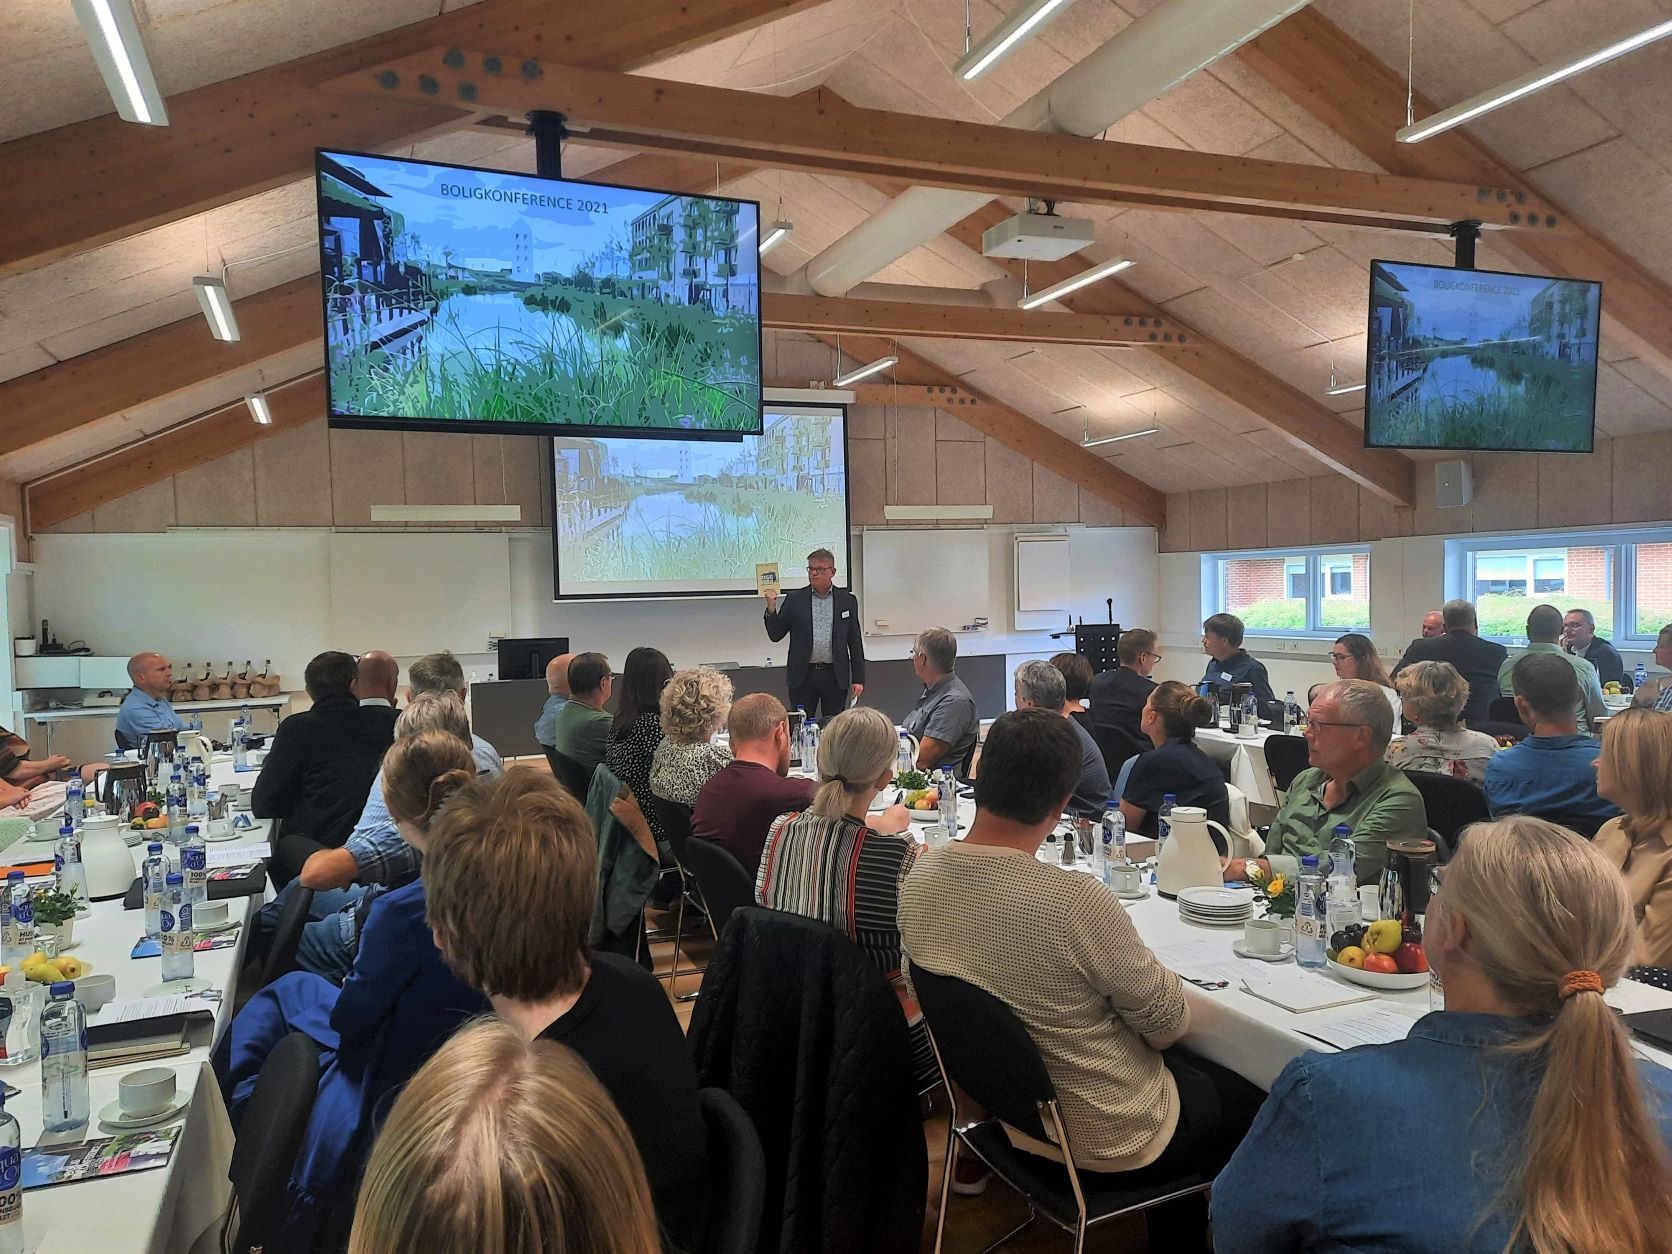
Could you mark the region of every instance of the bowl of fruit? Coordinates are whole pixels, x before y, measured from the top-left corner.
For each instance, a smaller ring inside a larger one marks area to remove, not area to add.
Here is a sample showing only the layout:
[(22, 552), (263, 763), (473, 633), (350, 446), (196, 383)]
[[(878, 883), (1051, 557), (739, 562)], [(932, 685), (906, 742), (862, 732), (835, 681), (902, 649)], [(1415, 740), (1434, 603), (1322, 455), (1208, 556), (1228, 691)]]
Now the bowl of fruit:
[(939, 808), (940, 798), (939, 788), (932, 786), (911, 790), (905, 793), (903, 801), (912, 819), (921, 822), (938, 822), (942, 819)]
[(1332, 934), (1326, 952), (1328, 969), (1337, 976), (1350, 982), (1381, 990), (1410, 990), (1426, 986), (1429, 981), (1429, 967), (1423, 947), (1420, 926), (1386, 918), (1367, 924), (1353, 924)]

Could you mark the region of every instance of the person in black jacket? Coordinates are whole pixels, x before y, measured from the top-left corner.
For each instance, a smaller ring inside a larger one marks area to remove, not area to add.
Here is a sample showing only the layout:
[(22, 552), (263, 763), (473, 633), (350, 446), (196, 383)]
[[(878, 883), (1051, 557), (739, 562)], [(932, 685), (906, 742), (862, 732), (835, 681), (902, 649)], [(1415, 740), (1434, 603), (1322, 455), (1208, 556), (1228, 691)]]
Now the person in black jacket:
[(809, 717), (828, 719), (845, 709), (850, 695), (856, 700), (864, 688), (865, 658), (856, 597), (850, 591), (833, 587), (836, 568), (832, 551), (820, 548), (807, 555), (809, 586), (784, 594), (782, 607), (775, 592), (768, 591), (764, 622), (769, 639), (776, 642), (790, 635), (787, 676), (790, 705), (804, 707)]
[(1618, 652), (1609, 641), (1597, 635), (1594, 614), (1589, 609), (1575, 608), (1567, 611), (1563, 618), (1563, 646), (1570, 654), (1586, 658), (1596, 669), (1600, 683), (1605, 685), (1610, 682), (1625, 683), (1625, 670), (1623, 660)]
[(1404, 668), (1418, 661), (1439, 661), (1451, 663), (1468, 684), (1469, 696), (1463, 712), (1463, 721), (1471, 727), (1490, 720), (1490, 702), (1499, 695), (1498, 672), (1507, 656), (1505, 646), (1479, 638), (1475, 605), (1465, 600), (1458, 599), (1446, 602), (1441, 611), (1445, 633), (1435, 638), (1418, 638), (1411, 641), (1391, 675), (1396, 679)]
[(1156, 684), (1150, 677), (1161, 660), (1155, 631), (1143, 628), (1132, 628), (1121, 633), (1117, 646), (1118, 668), (1098, 675), (1091, 683), (1089, 709), (1094, 725), (1099, 731), (1117, 734), (1132, 755), (1146, 751), (1151, 744), (1141, 725), (1144, 706)]
[(360, 705), (352, 690), (356, 675), (356, 659), (348, 654), (331, 650), (315, 657), (305, 668), (305, 687), (314, 705), (285, 719), (276, 731), (252, 793), (252, 809), (257, 818), (281, 818), (286, 822), (281, 847), (305, 836), (306, 840), (276, 857), (275, 872), (289, 866), (291, 878), (300, 867), (300, 858), (320, 847), (340, 847), (353, 829), (385, 753), (393, 743), (397, 710), (383, 705)]

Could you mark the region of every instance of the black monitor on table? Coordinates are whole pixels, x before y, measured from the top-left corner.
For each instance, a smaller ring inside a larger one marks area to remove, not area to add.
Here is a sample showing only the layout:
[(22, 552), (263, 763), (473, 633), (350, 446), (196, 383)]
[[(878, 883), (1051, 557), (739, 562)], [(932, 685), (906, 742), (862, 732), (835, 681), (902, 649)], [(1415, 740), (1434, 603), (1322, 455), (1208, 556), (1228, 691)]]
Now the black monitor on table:
[(503, 680), (544, 679), (546, 667), (553, 658), (569, 651), (569, 639), (565, 637), (502, 639), (497, 642), (498, 679)]

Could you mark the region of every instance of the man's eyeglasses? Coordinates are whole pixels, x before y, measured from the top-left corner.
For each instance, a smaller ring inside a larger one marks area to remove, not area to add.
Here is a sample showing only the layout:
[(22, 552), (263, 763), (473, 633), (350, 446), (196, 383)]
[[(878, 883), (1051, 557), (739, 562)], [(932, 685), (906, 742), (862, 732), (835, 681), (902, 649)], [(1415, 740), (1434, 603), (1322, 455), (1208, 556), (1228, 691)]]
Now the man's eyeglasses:
[(809, 574), (834, 573), (835, 569), (833, 566), (808, 566), (807, 570)]
[(1326, 721), (1308, 718), (1307, 723), (1307, 730), (1330, 727), (1348, 728), (1353, 727), (1363, 727), (1369, 725), (1361, 723)]
[(1145, 653), (1141, 655), (1141, 659), (1146, 658), (1158, 663), (1164, 660), (1163, 655), (1155, 653)]

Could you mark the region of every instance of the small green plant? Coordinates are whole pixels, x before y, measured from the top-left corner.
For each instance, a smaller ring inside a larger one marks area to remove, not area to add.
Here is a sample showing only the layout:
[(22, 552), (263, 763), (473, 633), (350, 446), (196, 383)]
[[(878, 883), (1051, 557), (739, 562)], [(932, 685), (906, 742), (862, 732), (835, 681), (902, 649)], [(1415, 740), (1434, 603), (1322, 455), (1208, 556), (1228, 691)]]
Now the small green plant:
[(32, 898), (36, 921), (43, 925), (55, 927), (72, 919), (76, 916), (80, 903), (76, 896), (53, 888), (46, 888), (35, 891)]
[(923, 789), (929, 785), (929, 776), (921, 770), (908, 770), (897, 775), (895, 783), (901, 788), (909, 791)]

